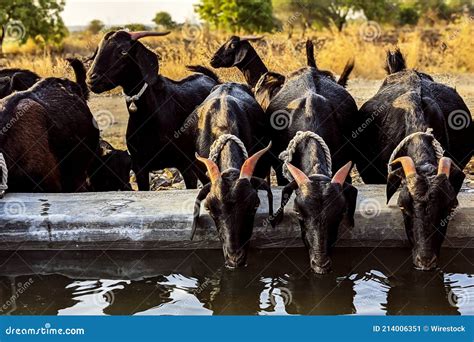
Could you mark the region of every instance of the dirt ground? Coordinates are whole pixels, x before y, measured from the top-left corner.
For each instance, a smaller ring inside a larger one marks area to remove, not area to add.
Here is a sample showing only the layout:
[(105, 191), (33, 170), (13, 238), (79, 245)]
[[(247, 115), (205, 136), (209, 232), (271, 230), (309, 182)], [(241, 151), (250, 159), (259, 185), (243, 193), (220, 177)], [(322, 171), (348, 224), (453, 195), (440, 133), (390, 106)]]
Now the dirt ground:
[[(94, 115), (102, 131), (102, 137), (109, 142), (115, 147), (121, 149), (126, 149), (125, 135), (128, 118), (128, 113), (124, 98), (119, 95), (92, 95), (89, 104)], [(438, 81), (456, 88), (459, 93), (463, 98), (469, 108), (471, 113), (474, 113), (474, 75), (468, 74), (462, 75), (431, 75)], [(359, 107), (368, 99), (376, 93), (383, 80), (354, 79), (350, 81), (347, 88), (354, 98)], [(153, 188), (158, 190), (169, 188), (184, 188), (181, 178), (174, 170), (166, 170), (156, 173), (152, 176)], [(474, 157), (464, 171), (468, 174), (466, 186), (474, 190)]]

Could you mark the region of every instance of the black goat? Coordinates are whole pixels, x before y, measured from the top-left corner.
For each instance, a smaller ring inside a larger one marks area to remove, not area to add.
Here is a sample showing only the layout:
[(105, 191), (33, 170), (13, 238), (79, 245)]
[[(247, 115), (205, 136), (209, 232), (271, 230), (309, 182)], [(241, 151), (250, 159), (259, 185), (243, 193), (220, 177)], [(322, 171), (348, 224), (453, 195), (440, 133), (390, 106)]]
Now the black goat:
[(253, 89), (256, 85), (261, 76), (265, 74), (268, 70), (264, 63), (249, 42), (259, 40), (263, 37), (252, 37), (254, 36), (244, 37), (233, 36), (219, 48), (211, 59), (210, 65), (215, 68), (226, 68), (237, 67), (243, 74), (249, 86)]
[(385, 184), (387, 176), (387, 163), (392, 152), (401, 140), (411, 133), (418, 131), (425, 131), (429, 127), (433, 128), (436, 139), (440, 141), (448, 156), (462, 169), (467, 165), (474, 151), (474, 127), (470, 111), (456, 90), (445, 85), (435, 82), (431, 76), (406, 67), (405, 59), (398, 48), (394, 53), (388, 52), (385, 69), (389, 73), (377, 93), (361, 107), (359, 129), (352, 133), (358, 138), (358, 147), (364, 154), (357, 163), (361, 176), (365, 183)]
[[(241, 71), (245, 78), (248, 85), (254, 89), (262, 76), (269, 71), (255, 50), (249, 42), (261, 40), (264, 37), (252, 37), (254, 36), (244, 37), (233, 36), (220, 47), (211, 59), (211, 66), (215, 68), (227, 68), (236, 67)], [(314, 45), (310, 39), (306, 43), (307, 65), (316, 69), (318, 69), (320, 74), (328, 76), (335, 81), (335, 77), (331, 72), (324, 70), (319, 70), (314, 57)], [(350, 59), (347, 63), (338, 81), (339, 84), (345, 87), (350, 74), (354, 66), (354, 61)], [(283, 75), (272, 72), (272, 76), (278, 79), (283, 83), (285, 79)]]
[[(192, 167), (193, 162), (194, 144), (192, 137), (181, 134), (183, 122), (206, 97), (218, 80), (216, 75), (206, 68), (206, 75), (196, 74), (179, 81), (172, 80), (158, 74), (159, 66), (157, 55), (148, 49), (137, 40), (149, 36), (162, 36), (169, 33), (112, 31), (106, 34), (101, 41), (89, 72), (89, 86), (94, 93), (101, 93), (119, 86), (123, 88), (129, 107), (129, 118), (126, 136), (128, 149), (132, 159), (132, 167), (136, 175), (139, 190), (149, 190), (149, 171), (175, 166), (182, 174), (187, 188), (197, 188), (197, 178)], [(191, 67), (192, 70), (204, 71), (204, 67)]]
[(89, 168), (89, 178), (92, 191), (131, 191), (132, 189), (130, 183), (130, 174), (132, 163), (131, 158), (127, 151), (119, 150), (115, 149), (111, 144), (101, 139), (99, 148), (99, 152)]
[(310, 258), (310, 264), (313, 271), (319, 274), (326, 274), (331, 269), (330, 250), (337, 240), (339, 225), (345, 216), (350, 226), (354, 226), (354, 216), (357, 194), (357, 189), (345, 182), (351, 168), (351, 162), (341, 167), (331, 179), (331, 159), (324, 141), (319, 136), (311, 133), (321, 131), (320, 127), (309, 125), (313, 131), (299, 133), (292, 142), (296, 144), (294, 148), (293, 157), (295, 166), (289, 163), (285, 164), (294, 180), (283, 188), (281, 207), (275, 220), (277, 223), (283, 215), (283, 209), (292, 193), (296, 190), (294, 205), (300, 223), (303, 241), (309, 252)]
[[(360, 134), (359, 148), (365, 154), (357, 165), (362, 177), (366, 183), (387, 183), (387, 202), (402, 184), (398, 202), (403, 214), (406, 232), (412, 245), (413, 262), (418, 269), (427, 270), (435, 268), (450, 217), (457, 203), (457, 196), (465, 176), (456, 164), (464, 166), (471, 157), (473, 149), (473, 127), (470, 113), (463, 101), (455, 90), (435, 82), (430, 76), (413, 70), (406, 69), (403, 56), (399, 50), (394, 53), (388, 52), (386, 68), (390, 73), (375, 96), (364, 104), (361, 109), (361, 120), (368, 125)], [(456, 112), (465, 114), (465, 127), (455, 127), (449, 116)], [(444, 146), (449, 157), (443, 157), (438, 161), (442, 151), (435, 138)], [(388, 174), (387, 165), (393, 158), (392, 171)], [(434, 135), (426, 133), (429, 128), (433, 129)]]
[[(51, 77), (40, 80), (35, 85), (24, 91), (15, 93), (0, 101), (0, 152), (4, 155), (8, 171), (8, 186), (10, 191), (17, 192), (64, 192), (87, 191), (87, 170), (94, 157), (99, 141), (99, 130), (95, 127), (92, 114), (87, 105), (85, 95), (83, 91), (85, 84), (79, 84), (70, 80)], [(80, 61), (72, 61), (78, 82), (84, 81), (85, 70)]]
[(37, 82), (40, 78), (37, 74), (33, 72), (28, 70), (12, 68), (13, 69), (6, 69), (0, 70), (0, 99), (5, 97), (16, 91), (20, 91), (25, 90), (29, 88)]
[[(269, 185), (261, 178), (253, 176), (259, 158), (269, 149), (271, 145), (257, 152), (261, 146), (262, 142), (258, 128), (263, 125), (263, 112), (251, 93), (250, 89), (243, 85), (234, 83), (227, 83), (215, 87), (209, 96), (193, 113), (194, 121), (198, 122), (196, 147), (198, 160), (204, 163), (209, 174), (210, 182), (203, 187), (197, 197), (193, 226), (193, 236), (197, 225), (201, 201), (206, 199), (206, 207), (214, 221), (223, 245), (223, 250), (227, 267), (245, 266), (249, 242), (252, 234), (255, 215), (260, 202), (257, 190), (261, 189), (267, 191), (271, 216), (273, 214), (272, 195)], [(212, 145), (216, 150), (214, 160), (203, 158), (198, 156), (210, 155)], [(246, 158), (246, 151), (257, 151), (250, 157)], [(243, 143), (244, 147), (239, 144)]]
[[(314, 68), (318, 70), (320, 74), (326, 75), (335, 81), (335, 76), (331, 72), (326, 70), (322, 70), (317, 67), (316, 61), (314, 53), (314, 45), (312, 41), (308, 39), (306, 42), (307, 65)], [(350, 75), (354, 67), (354, 60), (350, 59), (346, 64), (337, 82), (340, 86), (346, 87)]]
[[(274, 96), (279, 92), (286, 80), (285, 76), (274, 72), (267, 72), (261, 76), (254, 89), (256, 99), (260, 104), (264, 110), (266, 110)], [(336, 83), (335, 77), (330, 71), (318, 69), (314, 54), (314, 46), (312, 40), (307, 40), (306, 45), (307, 65), (315, 69), (318, 75), (329, 77), (328, 78)], [(354, 60), (350, 59), (346, 64), (343, 71), (338, 79), (337, 83), (345, 88), (347, 84), (350, 74), (354, 67)]]
[(261, 79), (255, 90), (256, 98), (266, 98), (266, 102), (263, 106), (270, 121), (272, 146), (272, 159), (271, 163), (277, 174), (278, 184), (282, 185), (287, 183), (281, 172), (282, 161), (275, 157), (287, 147), (290, 141), (298, 131), (310, 131), (318, 133), (326, 142), (330, 149), (333, 161), (333, 174), (347, 163), (355, 158), (351, 135), (351, 131), (356, 123), (358, 113), (356, 103), (346, 89), (335, 82), (332, 78), (312, 67), (305, 67), (287, 76), (283, 85), (278, 85), (278, 80), (270, 72)]

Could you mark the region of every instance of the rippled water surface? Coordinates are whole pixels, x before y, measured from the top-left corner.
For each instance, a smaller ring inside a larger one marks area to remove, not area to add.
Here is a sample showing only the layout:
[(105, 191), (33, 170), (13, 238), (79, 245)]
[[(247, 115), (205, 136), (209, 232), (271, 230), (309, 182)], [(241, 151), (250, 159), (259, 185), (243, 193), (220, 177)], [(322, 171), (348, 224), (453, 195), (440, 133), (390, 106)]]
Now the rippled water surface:
[(75, 252), (35, 252), (1, 253), (3, 263), (0, 267), (0, 297), (2, 314), (23, 315), (268, 315), (302, 314), (307, 315), (357, 314), (396, 315), (401, 314), (474, 315), (474, 250), (443, 249), (441, 259), (442, 265), (438, 271), (430, 272), (417, 271), (412, 268), (409, 249), (379, 248), (336, 249), (333, 259), (334, 271), (328, 275), (318, 277), (310, 272), (305, 249), (267, 250), (255, 250), (250, 253), (248, 268), (231, 271), (224, 268), (221, 252), (216, 250), (209, 251), (123, 252), (114, 251), (98, 252), (87, 251)]

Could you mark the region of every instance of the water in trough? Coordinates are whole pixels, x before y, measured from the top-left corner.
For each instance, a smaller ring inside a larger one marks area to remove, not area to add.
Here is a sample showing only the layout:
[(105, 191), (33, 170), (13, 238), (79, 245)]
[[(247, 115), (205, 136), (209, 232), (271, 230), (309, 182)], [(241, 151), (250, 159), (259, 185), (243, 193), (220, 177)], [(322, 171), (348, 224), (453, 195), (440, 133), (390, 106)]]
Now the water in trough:
[(1, 314), (20, 315), (249, 315), (337, 315), (341, 314), (406, 315), (474, 315), (474, 249), (442, 249), (440, 270), (431, 272), (416, 271), (412, 268), (409, 249), (379, 248), (337, 248), (333, 258), (333, 270), (329, 275), (317, 276), (310, 272), (306, 251), (302, 249), (268, 250), (252, 250), (247, 268), (232, 271), (225, 268), (220, 250), (181, 251), (108, 251), (104, 252), (86, 251), (25, 251), (13, 253), (0, 252), (0, 306)]

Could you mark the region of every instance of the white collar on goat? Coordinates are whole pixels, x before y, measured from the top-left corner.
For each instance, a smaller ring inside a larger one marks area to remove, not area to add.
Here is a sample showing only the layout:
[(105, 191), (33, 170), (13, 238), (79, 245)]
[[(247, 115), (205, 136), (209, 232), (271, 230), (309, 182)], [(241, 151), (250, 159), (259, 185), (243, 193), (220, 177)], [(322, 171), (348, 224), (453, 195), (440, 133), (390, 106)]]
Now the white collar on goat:
[(148, 87), (148, 83), (145, 82), (138, 94), (131, 96), (126, 95), (123, 91), (123, 96), (124, 96), (127, 103), (130, 103), (129, 107), (128, 107), (131, 112), (135, 112), (137, 111), (137, 107), (135, 103), (135, 102), (139, 100), (139, 99), (143, 94)]

